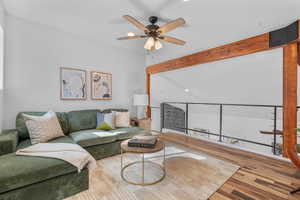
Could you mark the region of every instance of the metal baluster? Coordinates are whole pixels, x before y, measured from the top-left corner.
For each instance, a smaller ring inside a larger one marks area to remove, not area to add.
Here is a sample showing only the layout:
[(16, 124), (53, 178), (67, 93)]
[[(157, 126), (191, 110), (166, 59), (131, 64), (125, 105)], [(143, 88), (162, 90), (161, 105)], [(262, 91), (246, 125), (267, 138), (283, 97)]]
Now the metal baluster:
[(142, 155), (142, 185), (146, 184), (145, 183), (145, 179), (144, 177), (145, 171), (144, 167), (145, 168), (144, 166), (145, 164), (144, 152)]
[(165, 112), (164, 105), (166, 104), (162, 103), (161, 106), (161, 123), (160, 127), (161, 125), (160, 130), (161, 134), (163, 131), (164, 125), (165, 121), (164, 123), (165, 116)]
[(219, 142), (222, 142), (222, 136), (223, 122), (223, 106), (224, 105), (220, 104), (220, 108), (219, 115), (220, 113), (219, 118)]
[(273, 127), (274, 125), (273, 134), (273, 153), (275, 156), (276, 152), (276, 141), (277, 143), (276, 138), (277, 140), (276, 136), (277, 137), (276, 133), (277, 125), (277, 108), (275, 105), (274, 110), (274, 123)]
[(189, 130), (188, 123), (188, 115), (189, 109), (188, 111), (189, 107), (189, 105), (190, 104), (186, 103), (186, 111), (185, 115), (186, 113), (185, 119), (186, 117), (186, 123), (185, 121), (186, 126), (185, 129), (185, 133), (188, 134), (188, 128)]

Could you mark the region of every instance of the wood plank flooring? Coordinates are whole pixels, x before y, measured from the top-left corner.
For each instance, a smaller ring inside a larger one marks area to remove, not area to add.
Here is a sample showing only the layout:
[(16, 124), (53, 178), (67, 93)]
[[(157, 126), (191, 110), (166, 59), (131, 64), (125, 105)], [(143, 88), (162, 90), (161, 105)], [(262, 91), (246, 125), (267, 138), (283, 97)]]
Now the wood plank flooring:
[(221, 160), (228, 161), (241, 167), (221, 188), (208, 199), (213, 200), (227, 200), (231, 199), (238, 200), (287, 200), (300, 200), (300, 192), (291, 196), (288, 192), (300, 186), (300, 172), (291, 163), (284, 161), (275, 159), (257, 154), (236, 149), (208, 142), (178, 134), (170, 133), (165, 133), (159, 136), (167, 142), (188, 148), (194, 151), (207, 154)]

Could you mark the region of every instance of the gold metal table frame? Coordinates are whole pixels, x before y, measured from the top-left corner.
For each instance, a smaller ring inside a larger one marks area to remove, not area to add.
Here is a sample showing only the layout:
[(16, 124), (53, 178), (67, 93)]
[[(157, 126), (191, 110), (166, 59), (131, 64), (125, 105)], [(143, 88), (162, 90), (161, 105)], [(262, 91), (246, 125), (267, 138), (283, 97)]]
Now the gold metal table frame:
[[(138, 151), (142, 148), (136, 148), (128, 147), (129, 150), (123, 149), (125, 145), (128, 145), (128, 140), (127, 140), (122, 143), (121, 148), (121, 178), (126, 182), (130, 184), (135, 185), (144, 186), (153, 185), (160, 182), (164, 179), (166, 175), (165, 160), (165, 145), (160, 139), (158, 144), (162, 145), (162, 148), (154, 149), (150, 149), (147, 151), (149, 149), (142, 149), (144, 151)], [(142, 164), (141, 177), (141, 182), (134, 182), (129, 180), (125, 178), (124, 173), (124, 172), (127, 168), (137, 164)], [(145, 182), (145, 163), (149, 163), (155, 166), (163, 172), (162, 176), (158, 179), (154, 181), (150, 182)], [(125, 152), (137, 154), (142, 154), (142, 159), (143, 160), (139, 161), (132, 162), (124, 166), (123, 165), (123, 157)], [(145, 154), (155, 153), (160, 151), (163, 150), (163, 161), (162, 165), (159, 164), (149, 160), (145, 160)]]

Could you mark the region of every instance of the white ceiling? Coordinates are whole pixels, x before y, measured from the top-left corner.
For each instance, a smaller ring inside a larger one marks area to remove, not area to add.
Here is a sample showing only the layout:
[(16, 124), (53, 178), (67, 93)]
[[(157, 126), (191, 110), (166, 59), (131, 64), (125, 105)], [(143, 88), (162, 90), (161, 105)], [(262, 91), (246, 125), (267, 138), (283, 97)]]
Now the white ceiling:
[[(300, 17), (300, 0), (225, 0), (190, 0), (186, 2), (182, 0), (63, 0), (3, 0), (6, 11), (8, 14), (28, 21), (45, 25), (67, 32), (75, 34), (91, 39), (110, 44), (114, 46), (126, 46), (131, 49), (140, 51), (143, 45), (143, 40), (117, 41), (115, 38), (126, 35), (127, 32), (132, 31), (136, 33), (141, 32), (121, 18), (122, 15), (129, 14), (137, 18), (146, 24), (149, 16), (153, 14), (169, 19), (174, 19), (178, 17), (182, 17), (186, 19), (188, 25), (171, 32), (169, 35), (188, 41), (186, 46), (197, 43), (197, 47), (190, 49), (190, 51), (212, 47), (228, 40), (233, 41), (258, 34), (275, 29), (292, 22)], [(202, 44), (200, 40), (210, 41)]]

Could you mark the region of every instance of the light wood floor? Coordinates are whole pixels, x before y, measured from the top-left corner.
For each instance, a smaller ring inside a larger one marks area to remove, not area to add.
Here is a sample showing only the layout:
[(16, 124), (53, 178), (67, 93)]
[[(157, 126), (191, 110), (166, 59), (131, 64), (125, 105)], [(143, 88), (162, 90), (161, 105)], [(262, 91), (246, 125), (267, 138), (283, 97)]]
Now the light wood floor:
[(300, 200), (300, 193), (290, 195), (289, 191), (300, 186), (300, 173), (291, 163), (267, 157), (253, 153), (243, 151), (196, 139), (181, 135), (171, 133), (167, 133), (160, 136), (166, 141), (181, 146), (192, 149), (194, 151), (207, 154), (221, 160), (228, 161), (241, 167), (219, 190), (210, 197), (210, 200), (227, 200), (231, 199), (238, 200), (283, 200), (287, 199), (292, 200)]

